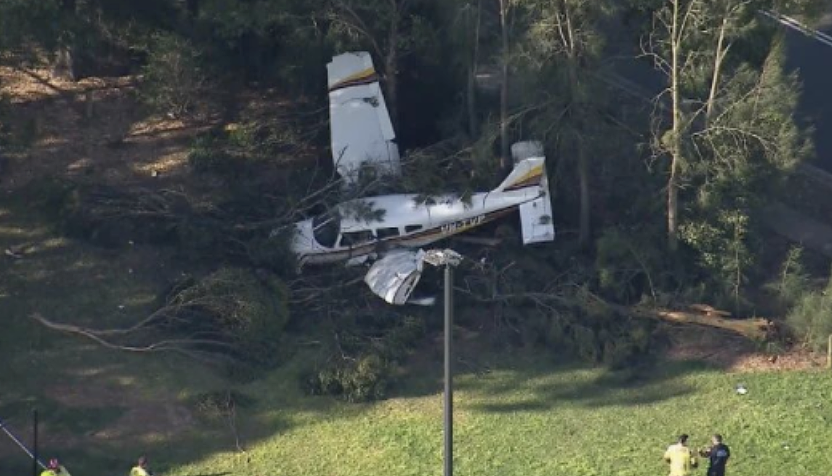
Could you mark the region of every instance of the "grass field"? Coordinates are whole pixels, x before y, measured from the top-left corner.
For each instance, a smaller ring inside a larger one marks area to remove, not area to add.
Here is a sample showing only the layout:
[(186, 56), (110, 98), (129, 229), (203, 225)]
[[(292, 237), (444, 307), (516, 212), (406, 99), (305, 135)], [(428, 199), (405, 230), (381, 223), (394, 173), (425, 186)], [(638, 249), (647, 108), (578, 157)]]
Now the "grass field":
[[(165, 276), (178, 274), (174, 257), (138, 247), (110, 253), (56, 237), (43, 223), (13, 207), (0, 206), (0, 248), (27, 243), (22, 259), (0, 259), (0, 416), (28, 441), (29, 410), (36, 406), (41, 413), (43, 455), (60, 455), (75, 476), (113, 476), (127, 473), (131, 460), (143, 452), (149, 455), (158, 474), (173, 476), (429, 475), (442, 473), (441, 357), (435, 348), (389, 401), (359, 405), (303, 395), (298, 384), (301, 369), (314, 357), (306, 350), (263, 380), (244, 385), (228, 383), (206, 369), (175, 357), (130, 355), (107, 350), (83, 340), (40, 329), (26, 316), (37, 310), (53, 320), (108, 327), (131, 321), (147, 311)], [(556, 362), (550, 355), (477, 355), (478, 363), (492, 370), (475, 374), (460, 368), (456, 396), (455, 475), (606, 475), (639, 476), (667, 473), (660, 456), (679, 432), (691, 433), (693, 445), (705, 445), (710, 432), (723, 432), (734, 453), (729, 472), (733, 476), (811, 476), (825, 474), (832, 466), (832, 374), (816, 371), (734, 374), (696, 362), (667, 362), (636, 376)], [(202, 418), (191, 402), (197, 393), (232, 388), (253, 398), (253, 405), (239, 409), (237, 423), (245, 453), (236, 452), (232, 433), (223, 422)], [(7, 438), (0, 434), (0, 476), (28, 474), (29, 463)], [(733, 391), (736, 384), (744, 383), (750, 392), (742, 397)]]

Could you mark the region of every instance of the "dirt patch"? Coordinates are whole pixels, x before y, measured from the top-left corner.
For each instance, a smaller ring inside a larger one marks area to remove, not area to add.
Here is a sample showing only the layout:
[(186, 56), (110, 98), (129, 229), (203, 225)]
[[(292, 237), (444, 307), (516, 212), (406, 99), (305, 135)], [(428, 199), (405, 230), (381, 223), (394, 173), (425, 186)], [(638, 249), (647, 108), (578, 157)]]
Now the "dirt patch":
[(12, 106), (11, 129), (24, 147), (17, 153), (9, 154), (9, 162), (0, 180), (0, 188), (13, 191), (40, 177), (54, 175), (86, 179), (113, 186), (129, 183), (139, 183), (150, 188), (169, 187), (171, 178), (181, 175), (187, 164), (187, 150), (194, 136), (212, 125), (211, 123), (186, 123), (178, 119), (150, 116), (144, 111), (136, 97), (136, 78), (90, 78), (74, 83), (51, 78), (46, 70), (28, 70), (0, 67), (0, 93), (10, 97)]
[(730, 372), (783, 371), (804, 370), (825, 366), (825, 356), (800, 348), (794, 348), (781, 352), (763, 350), (747, 339), (727, 333), (708, 329), (688, 328), (675, 328), (670, 331), (671, 345), (665, 356), (673, 360), (692, 360), (703, 361), (722, 368)]
[(107, 384), (87, 379), (71, 383), (58, 384), (46, 390), (48, 394), (61, 404), (69, 408), (99, 409), (104, 408), (119, 408), (123, 410), (119, 416), (105, 423), (84, 435), (63, 435), (65, 442), (67, 437), (74, 441), (83, 438), (102, 442), (114, 439), (152, 442), (157, 440), (168, 439), (192, 427), (194, 418), (190, 410), (181, 404), (161, 399), (150, 399), (132, 385), (117, 385)]

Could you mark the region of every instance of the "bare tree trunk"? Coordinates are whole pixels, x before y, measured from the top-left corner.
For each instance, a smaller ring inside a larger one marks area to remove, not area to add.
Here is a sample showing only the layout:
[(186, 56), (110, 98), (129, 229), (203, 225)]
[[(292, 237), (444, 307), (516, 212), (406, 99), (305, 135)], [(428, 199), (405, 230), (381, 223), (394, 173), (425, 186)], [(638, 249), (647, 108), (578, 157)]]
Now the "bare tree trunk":
[(473, 140), (477, 137), (478, 131), (478, 123), (476, 111), (476, 99), (475, 68), (473, 65), (469, 70), (466, 91), (466, 101), (468, 121), (468, 129), (469, 137)]
[(718, 328), (737, 333), (757, 342), (763, 342), (773, 339), (777, 334), (778, 330), (774, 322), (763, 318), (731, 319), (694, 312), (685, 311), (621, 306), (608, 303), (609, 307), (621, 313), (635, 317), (657, 319), (676, 324), (688, 324)]
[[(53, 76), (69, 81), (76, 81), (76, 76), (72, 40), (68, 38), (67, 32), (63, 32), (60, 39), (55, 61), (53, 65), (52, 72)], [(72, 27), (72, 20), (76, 13), (76, 0), (61, 0), (60, 9), (62, 16), (64, 20), (69, 20), (70, 27)]]
[(510, 166), (510, 148), (508, 134), (508, 80), (509, 44), (507, 18), (508, 8), (508, 0), (499, 0), (500, 4), (500, 17), (502, 42), (501, 67), (502, 65), (500, 104), (500, 126), (501, 148), (500, 166), (503, 171), (508, 170)]
[(724, 59), (727, 52), (727, 48), (723, 49), (725, 35), (725, 31), (727, 24), (727, 17), (723, 19), (718, 38), (714, 63), (714, 70), (706, 110), (706, 122), (710, 121), (719, 84), (719, 79), (721, 71), (721, 67)]
[(387, 102), (391, 120), (394, 130), (398, 130), (398, 113), (399, 109), (398, 104), (397, 88), (398, 46), (398, 32), (400, 11), (396, 10), (390, 25), (390, 30), (388, 38), (388, 46), (385, 58), (385, 71), (387, 95)]
[(577, 168), (579, 183), (580, 198), (579, 215), (579, 247), (586, 248), (589, 243), (591, 220), (591, 212), (589, 176), (590, 171), (589, 162), (581, 135), (583, 128), (583, 115), (586, 108), (584, 104), (581, 104), (580, 87), (577, 70), (580, 52), (579, 47), (576, 43), (576, 34), (572, 22), (568, 3), (563, 3), (562, 12), (563, 21), (559, 22), (561, 30), (561, 37), (565, 47), (571, 100), (570, 108), (573, 112), (570, 116), (570, 120), (574, 123), (573, 127), (579, 132), (574, 134), (574, 152), (577, 156)]
[(682, 124), (680, 94), (678, 81), (679, 71), (680, 40), (681, 36), (679, 30), (679, 0), (673, 0), (673, 14), (671, 32), (671, 72), (672, 120), (671, 155), (670, 173), (667, 185), (667, 222), (668, 246), (671, 251), (676, 251), (678, 247), (678, 198), (679, 176), (679, 164), (682, 159)]
[(467, 105), (469, 136), (473, 140), (479, 135), (479, 123), (477, 115), (476, 78), (478, 63), (480, 30), (481, 20), (481, 0), (477, 3), (477, 16), (474, 31), (474, 44), (472, 57), (468, 75), (467, 94), (466, 101)]
[(578, 156), (578, 169), (580, 193), (579, 237), (579, 245), (584, 248), (589, 244), (591, 221), (591, 212), (589, 176), (589, 164), (580, 137), (576, 143), (576, 148)]

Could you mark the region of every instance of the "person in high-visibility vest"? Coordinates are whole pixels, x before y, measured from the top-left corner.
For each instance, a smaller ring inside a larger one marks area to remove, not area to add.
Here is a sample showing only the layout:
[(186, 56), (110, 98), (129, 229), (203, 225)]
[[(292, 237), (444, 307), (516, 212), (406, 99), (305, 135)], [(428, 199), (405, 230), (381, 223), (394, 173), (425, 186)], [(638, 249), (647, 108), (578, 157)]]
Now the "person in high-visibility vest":
[(60, 464), (59, 460), (57, 458), (53, 458), (49, 460), (47, 467), (41, 474), (41, 476), (71, 476), (64, 466)]
[(146, 456), (139, 457), (136, 465), (131, 470), (129, 476), (152, 476), (153, 473), (148, 469), (148, 462)]
[(664, 455), (664, 460), (670, 464), (670, 471), (669, 476), (690, 476), (692, 468), (697, 467), (697, 462), (691, 450), (687, 445), (688, 435), (682, 434), (679, 438), (677, 443), (668, 447)]

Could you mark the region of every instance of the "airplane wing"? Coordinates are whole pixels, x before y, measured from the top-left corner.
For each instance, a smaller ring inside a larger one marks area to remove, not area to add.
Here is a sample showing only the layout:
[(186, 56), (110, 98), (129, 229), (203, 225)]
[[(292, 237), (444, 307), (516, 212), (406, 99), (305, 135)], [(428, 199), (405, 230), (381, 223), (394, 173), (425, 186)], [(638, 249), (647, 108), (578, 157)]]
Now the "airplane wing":
[(358, 181), (362, 166), (369, 166), (380, 175), (401, 175), (401, 166), (398, 148), (395, 142), (395, 134), (370, 54), (366, 52), (349, 52), (334, 57), (327, 65), (330, 108), (331, 138), (332, 155), (336, 170), (343, 178), (347, 186), (354, 184)]
[(385, 256), (374, 263), (365, 276), (365, 281), (372, 291), (390, 304), (402, 305), (407, 302), (420, 279), (424, 264), (425, 251), (421, 250), (395, 250), (390, 252)]

